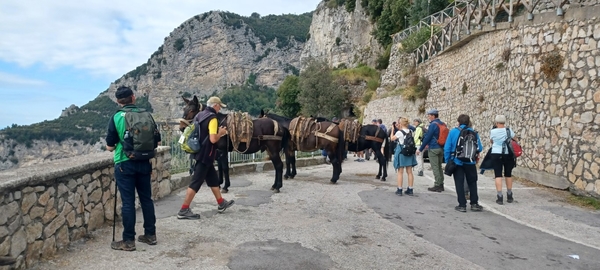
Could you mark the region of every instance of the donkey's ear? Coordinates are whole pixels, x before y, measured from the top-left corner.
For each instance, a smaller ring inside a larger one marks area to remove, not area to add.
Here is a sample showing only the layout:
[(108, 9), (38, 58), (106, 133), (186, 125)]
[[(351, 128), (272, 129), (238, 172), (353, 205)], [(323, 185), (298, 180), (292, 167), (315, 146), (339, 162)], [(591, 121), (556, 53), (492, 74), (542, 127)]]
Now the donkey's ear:
[(185, 104), (189, 104), (190, 100), (189, 100), (186, 98), (182, 96), (182, 98), (185, 103)]
[(193, 100), (193, 101), (195, 104), (199, 104), (199, 103), (198, 99), (196, 95), (194, 95)]
[(261, 111), (259, 117), (261, 117), (262, 118), (265, 114), (264, 109), (261, 109)]

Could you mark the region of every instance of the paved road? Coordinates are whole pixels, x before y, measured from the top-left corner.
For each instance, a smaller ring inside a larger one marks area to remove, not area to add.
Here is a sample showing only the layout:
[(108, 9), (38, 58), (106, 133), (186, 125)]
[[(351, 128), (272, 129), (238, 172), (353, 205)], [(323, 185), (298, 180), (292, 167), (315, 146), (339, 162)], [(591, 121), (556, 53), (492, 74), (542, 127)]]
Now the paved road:
[[(564, 204), (550, 193), (544, 190), (514, 185), (516, 203), (501, 206), (494, 204), (495, 192), (492, 179), (483, 175), (480, 179), (481, 204), (485, 207), (484, 212), (457, 213), (453, 208), (457, 204), (452, 182), (447, 178), (445, 193), (432, 193), (425, 190), (433, 183), (430, 170), (425, 177), (416, 177), (415, 196), (395, 196), (395, 173), (390, 169), (391, 176), (386, 183), (373, 179), (378, 166), (373, 162), (350, 162), (343, 163), (342, 179), (335, 185), (328, 184), (332, 167), (325, 165), (299, 169), (299, 175), (293, 180), (285, 180), (282, 193), (273, 194), (268, 190), (272, 183), (272, 172), (233, 176), (231, 193), (224, 195), (228, 199), (236, 199), (236, 205), (222, 214), (217, 214), (214, 199), (208, 190), (203, 187), (191, 207), (203, 216), (199, 221), (177, 220), (175, 216), (183, 198), (184, 190), (157, 202), (158, 245), (152, 247), (138, 242), (136, 252), (114, 251), (110, 249), (111, 229), (107, 227), (96, 232), (92, 240), (74, 246), (56, 258), (39, 265), (37, 269), (321, 269), (600, 269), (600, 213), (583, 210)], [(573, 259), (568, 255), (578, 255), (580, 259)], [(142, 231), (140, 222), (137, 231)]]

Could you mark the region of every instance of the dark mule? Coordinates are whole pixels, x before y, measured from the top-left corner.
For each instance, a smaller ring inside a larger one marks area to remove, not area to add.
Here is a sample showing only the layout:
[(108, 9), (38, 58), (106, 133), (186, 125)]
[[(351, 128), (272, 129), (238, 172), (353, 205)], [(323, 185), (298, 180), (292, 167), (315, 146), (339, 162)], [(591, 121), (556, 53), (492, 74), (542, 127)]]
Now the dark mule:
[[(217, 159), (219, 180), (220, 180), (220, 185), (224, 185), (222, 188), (222, 193), (227, 193), (230, 186), (229, 165), (228, 155), (227, 151), (223, 151), (218, 149)], [(198, 112), (203, 111), (205, 107), (202, 103), (201, 105), (195, 95), (191, 101), (183, 97), (185, 104), (183, 116), (183, 121), (180, 120), (180, 130), (182, 131), (188, 126)], [(190, 174), (194, 173), (193, 172), (193, 167), (190, 168)], [(194, 158), (190, 155), (190, 161)]]
[[(249, 142), (236, 142), (232, 141), (231, 135), (223, 136), (217, 143), (217, 149), (225, 153), (235, 151), (245, 154), (250, 154), (266, 150), (275, 169), (275, 180), (271, 189), (277, 193), (281, 191), (282, 183), (283, 163), (279, 154), (286, 145), (289, 139), (289, 133), (284, 129), (279, 128), (276, 122), (270, 119), (254, 119), (252, 122), (252, 133)], [(228, 127), (228, 114), (217, 113), (217, 118), (219, 125), (227, 127), (229, 133), (232, 133), (233, 127)], [(186, 113), (189, 107), (195, 106), (199, 109), (197, 97), (188, 102), (197, 104), (188, 104), (184, 109), (184, 117), (192, 113)], [(225, 180), (225, 188), (229, 187), (229, 178), (227, 173)], [(224, 153), (217, 161), (223, 161), (227, 159)]]
[[(381, 179), (381, 181), (386, 181), (387, 176), (387, 162), (389, 162), (391, 158), (390, 145), (389, 139), (386, 132), (377, 126), (375, 125), (362, 125), (358, 133), (358, 139), (347, 141), (349, 151), (358, 152), (367, 149), (371, 149), (375, 155), (379, 164), (378, 175), (377, 173), (376, 179)], [(344, 125), (348, 123), (350, 120), (342, 120), (340, 123), (340, 128), (345, 131)], [(381, 152), (382, 144), (384, 149), (382, 154)], [(348, 137), (350, 134), (346, 134)]]
[[(342, 163), (345, 150), (344, 134), (335, 123), (329, 122), (317, 122), (312, 118), (307, 118), (299, 117), (292, 119), (274, 114), (261, 111), (261, 118), (269, 118), (276, 121), (290, 133), (289, 147), (285, 148), (287, 170), (286, 175), (293, 178), (296, 174), (295, 159), (294, 150), (306, 152), (313, 151), (320, 149), (325, 149), (333, 167), (333, 174), (330, 180), (333, 184), (337, 182), (342, 171), (341, 163)], [(303, 122), (308, 124), (303, 126)]]

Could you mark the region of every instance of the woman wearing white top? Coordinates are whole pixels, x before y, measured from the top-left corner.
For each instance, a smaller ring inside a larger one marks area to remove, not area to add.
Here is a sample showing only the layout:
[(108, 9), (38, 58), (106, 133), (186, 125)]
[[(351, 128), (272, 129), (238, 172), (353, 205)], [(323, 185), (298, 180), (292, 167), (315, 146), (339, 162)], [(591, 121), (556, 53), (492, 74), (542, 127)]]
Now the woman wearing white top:
[(398, 120), (397, 124), (399, 129), (396, 133), (391, 136), (392, 141), (397, 141), (398, 143), (395, 150), (394, 159), (394, 166), (397, 171), (397, 182), (398, 186), (397, 188), (396, 195), (402, 196), (403, 180), (403, 175), (405, 168), (408, 176), (408, 186), (405, 192), (406, 195), (413, 195), (413, 189), (414, 177), (412, 168), (417, 165), (416, 158), (414, 154), (410, 156), (406, 156), (401, 153), (404, 144), (405, 134), (413, 133), (409, 128), (409, 123), (407, 118), (402, 117)]
[(492, 143), (491, 154), (491, 163), (492, 161), (495, 177), (495, 183), (497, 191), (497, 198), (496, 202), (501, 205), (503, 204), (502, 185), (502, 176), (503, 170), (506, 182), (507, 192), (507, 203), (513, 203), (512, 182), (512, 169), (515, 167), (516, 163), (515, 157), (510, 154), (505, 143), (508, 137), (515, 141), (515, 133), (510, 129), (505, 127), (506, 117), (503, 115), (497, 115), (494, 122), (496, 127), (490, 131), (490, 138)]

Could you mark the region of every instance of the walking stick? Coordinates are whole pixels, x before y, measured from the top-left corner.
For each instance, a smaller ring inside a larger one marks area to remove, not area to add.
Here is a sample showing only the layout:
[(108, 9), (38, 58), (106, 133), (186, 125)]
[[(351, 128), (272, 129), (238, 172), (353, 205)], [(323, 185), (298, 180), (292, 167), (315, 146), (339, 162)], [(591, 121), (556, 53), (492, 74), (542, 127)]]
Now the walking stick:
[(115, 190), (114, 201), (113, 218), (113, 233), (112, 240), (114, 243), (115, 239), (116, 221), (116, 213), (117, 197), (118, 189), (116, 181), (116, 178), (115, 180)]

